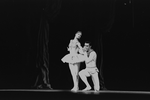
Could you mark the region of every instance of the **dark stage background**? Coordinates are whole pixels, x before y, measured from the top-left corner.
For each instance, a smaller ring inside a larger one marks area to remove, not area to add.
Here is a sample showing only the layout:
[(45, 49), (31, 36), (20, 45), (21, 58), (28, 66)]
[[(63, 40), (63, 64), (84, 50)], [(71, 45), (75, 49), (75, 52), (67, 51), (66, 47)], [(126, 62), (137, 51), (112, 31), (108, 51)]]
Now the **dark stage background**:
[[(68, 53), (67, 49), (70, 39), (72, 39), (77, 31), (82, 31), (83, 34), (80, 40), (82, 47), (86, 40), (91, 41), (93, 48), (98, 54), (97, 65), (102, 74), (100, 76), (106, 89), (111, 90), (150, 90), (149, 82), (150, 74), (149, 64), (150, 48), (150, 31), (149, 24), (150, 20), (149, 7), (150, 9), (148, 0), (79, 0), (13, 0), (1, 0), (0, 5), (1, 9), (0, 10), (0, 35), (1, 44), (0, 77), (0, 88), (3, 89), (13, 88), (14, 89), (18, 88), (22, 89), (26, 88), (28, 89), (32, 88), (36, 84), (40, 84), (40, 69), (38, 64), (38, 59), (42, 59), (39, 55), (41, 54), (40, 47), (43, 48), (41, 42), (40, 38), (45, 36), (46, 38), (42, 38), (43, 40), (47, 38), (48, 43), (48, 47), (46, 55), (42, 56), (43, 57), (48, 56), (47, 66), (49, 73), (49, 80), (50, 84), (53, 89), (71, 89), (73, 84), (71, 74), (67, 64), (61, 63), (61, 58)], [(80, 89), (84, 88), (84, 83), (80, 80)], [(84, 63), (81, 63), (80, 71), (85, 67)], [(92, 85), (91, 79), (89, 77), (90, 84)], [(46, 34), (48, 35), (41, 35)]]

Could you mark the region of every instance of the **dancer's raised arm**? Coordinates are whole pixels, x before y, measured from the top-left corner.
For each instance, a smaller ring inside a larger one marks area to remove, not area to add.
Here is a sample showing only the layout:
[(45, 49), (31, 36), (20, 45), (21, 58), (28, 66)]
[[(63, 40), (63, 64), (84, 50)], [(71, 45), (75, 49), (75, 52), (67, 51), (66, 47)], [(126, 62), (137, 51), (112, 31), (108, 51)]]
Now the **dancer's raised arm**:
[(79, 52), (80, 54), (84, 54), (84, 50), (79, 42), (78, 41), (77, 45), (79, 48)]

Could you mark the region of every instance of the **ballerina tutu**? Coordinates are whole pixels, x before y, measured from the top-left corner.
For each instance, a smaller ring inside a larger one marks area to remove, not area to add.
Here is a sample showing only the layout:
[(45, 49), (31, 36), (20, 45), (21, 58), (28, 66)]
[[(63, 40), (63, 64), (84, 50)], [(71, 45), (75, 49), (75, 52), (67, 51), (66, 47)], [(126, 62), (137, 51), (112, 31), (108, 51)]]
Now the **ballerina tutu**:
[(72, 61), (72, 57), (74, 57), (70, 54), (65, 55), (61, 60), (63, 63), (70, 63)]
[(85, 57), (83, 55), (79, 54), (77, 54), (77, 58), (76, 62), (84, 62), (85, 61)]
[(63, 63), (77, 63), (82, 62), (86, 59), (85, 58), (83, 55), (79, 54), (74, 55), (70, 54), (65, 55), (61, 60)]

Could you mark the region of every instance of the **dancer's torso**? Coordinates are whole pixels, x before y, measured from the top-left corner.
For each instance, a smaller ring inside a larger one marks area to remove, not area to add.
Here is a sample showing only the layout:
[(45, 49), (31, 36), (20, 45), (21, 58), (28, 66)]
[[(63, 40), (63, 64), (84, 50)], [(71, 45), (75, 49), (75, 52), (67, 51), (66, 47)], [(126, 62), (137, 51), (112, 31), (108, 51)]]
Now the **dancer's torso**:
[(97, 67), (96, 66), (96, 62), (94, 61), (89, 62), (91, 63), (86, 64), (86, 67), (91, 68)]
[(80, 43), (78, 41), (72, 40), (71, 40), (70, 53), (70, 54), (75, 55), (77, 55), (79, 50), (78, 45), (77, 47), (77, 43)]
[[(86, 61), (86, 67), (91, 68), (97, 67), (96, 66), (96, 52), (92, 60), (92, 62), (91, 60), (88, 64)], [(93, 52), (95, 51), (92, 51), (89, 53)]]

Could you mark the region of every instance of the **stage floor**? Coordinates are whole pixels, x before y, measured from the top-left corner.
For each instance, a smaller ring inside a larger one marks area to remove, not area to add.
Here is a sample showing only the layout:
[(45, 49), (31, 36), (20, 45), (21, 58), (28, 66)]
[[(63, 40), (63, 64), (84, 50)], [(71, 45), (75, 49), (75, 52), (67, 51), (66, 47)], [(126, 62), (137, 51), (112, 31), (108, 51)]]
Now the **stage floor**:
[(144, 91), (118, 91), (106, 90), (102, 90), (98, 92), (91, 91), (83, 92), (84, 91), (73, 92), (69, 90), (57, 90), (33, 89), (1, 89), (0, 92), (0, 100), (6, 99), (9, 100), (13, 100), (11, 99), (18, 100), (50, 100), (63, 100), (61, 99), (68, 100), (79, 100), (88, 99), (97, 100), (102, 99), (100, 100), (106, 99), (104, 100), (113, 99), (122, 100), (126, 99), (131, 100), (131, 98), (137, 99), (139, 100), (139, 99), (143, 100), (145, 98), (149, 98), (150, 96), (150, 92)]
[[(65, 92), (68, 93), (66, 92), (73, 93), (79, 93), (83, 92), (83, 93), (85, 92), (81, 90), (79, 90), (76, 92), (74, 92), (70, 90), (59, 90), (51, 89), (53, 90), (47, 89), (0, 89), (0, 92), (40, 92), (38, 93), (43, 92), (43, 93), (46, 92), (44, 93), (49, 92), (50, 93), (51, 92), (56, 93), (61, 92)], [(124, 91), (110, 90), (101, 90), (98, 92), (97, 93), (101, 94), (99, 93), (118, 93), (122, 94), (126, 93), (131, 94), (150, 94), (150, 91)], [(86, 92), (95, 92), (94, 90), (90, 90), (88, 91), (84, 91)]]

